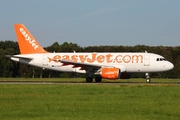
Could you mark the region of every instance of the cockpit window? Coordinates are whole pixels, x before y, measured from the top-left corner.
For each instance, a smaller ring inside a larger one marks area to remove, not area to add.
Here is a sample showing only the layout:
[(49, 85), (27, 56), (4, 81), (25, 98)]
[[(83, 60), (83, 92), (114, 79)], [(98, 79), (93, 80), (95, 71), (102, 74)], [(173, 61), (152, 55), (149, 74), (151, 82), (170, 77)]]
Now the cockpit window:
[(163, 61), (167, 61), (164, 57), (163, 60)]
[(166, 59), (164, 58), (157, 58), (156, 61), (166, 61)]

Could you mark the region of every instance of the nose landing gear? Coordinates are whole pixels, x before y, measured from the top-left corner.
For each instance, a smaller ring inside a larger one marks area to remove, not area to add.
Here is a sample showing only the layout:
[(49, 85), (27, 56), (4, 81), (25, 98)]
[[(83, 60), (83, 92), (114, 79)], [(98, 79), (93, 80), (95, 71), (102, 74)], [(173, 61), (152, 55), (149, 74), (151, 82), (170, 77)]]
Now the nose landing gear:
[(145, 73), (146, 79), (146, 83), (150, 83), (151, 82), (150, 78), (150, 74), (149, 73)]

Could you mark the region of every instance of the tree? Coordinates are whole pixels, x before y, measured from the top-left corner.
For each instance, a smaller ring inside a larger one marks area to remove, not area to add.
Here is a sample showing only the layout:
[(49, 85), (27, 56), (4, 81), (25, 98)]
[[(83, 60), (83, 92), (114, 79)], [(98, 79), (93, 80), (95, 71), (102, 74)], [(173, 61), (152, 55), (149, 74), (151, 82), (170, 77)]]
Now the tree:
[[(144, 45), (128, 46), (117, 46), (119, 45), (113, 46), (93, 46), (81, 47), (75, 43), (71, 43), (65, 42), (61, 44), (60, 45), (57, 41), (50, 46), (46, 47), (45, 49), (50, 52), (72, 52), (73, 54), (73, 51), (78, 52), (145, 52), (145, 51), (162, 55), (163, 56), (174, 64), (174, 69), (170, 71), (159, 73), (155, 73), (151, 74), (151, 77), (172, 78), (180, 78), (180, 74), (179, 76), (180, 70), (180, 48), (179, 46), (175, 47), (159, 46), (148, 46)], [(48, 70), (40, 68), (27, 65), (16, 62), (13, 61), (6, 57), (4, 56), (6, 55), (10, 55), (19, 54), (19, 48), (17, 42), (7, 40), (5, 41), (0, 41), (0, 77), (51, 77), (73, 77), (74, 75), (70, 73), (63, 73), (56, 71)], [(133, 77), (144, 77), (144, 73), (140, 74), (133, 74)], [(81, 77), (86, 77), (83, 75), (78, 75)]]

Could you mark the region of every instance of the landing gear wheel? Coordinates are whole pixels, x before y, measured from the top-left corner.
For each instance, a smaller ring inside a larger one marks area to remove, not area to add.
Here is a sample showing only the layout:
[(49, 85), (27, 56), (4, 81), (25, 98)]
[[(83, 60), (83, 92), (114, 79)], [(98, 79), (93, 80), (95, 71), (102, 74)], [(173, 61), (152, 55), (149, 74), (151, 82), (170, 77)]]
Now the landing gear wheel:
[(150, 83), (151, 82), (149, 73), (145, 73), (146, 79), (146, 83)]
[(102, 81), (102, 80), (101, 76), (97, 76), (96, 78), (95, 76), (95, 81), (98, 82), (98, 83)]
[(86, 82), (90, 83), (93, 82), (93, 78), (91, 77), (87, 77), (86, 80)]
[(151, 82), (150, 78), (145, 80), (147, 81), (145, 82), (150, 83)]

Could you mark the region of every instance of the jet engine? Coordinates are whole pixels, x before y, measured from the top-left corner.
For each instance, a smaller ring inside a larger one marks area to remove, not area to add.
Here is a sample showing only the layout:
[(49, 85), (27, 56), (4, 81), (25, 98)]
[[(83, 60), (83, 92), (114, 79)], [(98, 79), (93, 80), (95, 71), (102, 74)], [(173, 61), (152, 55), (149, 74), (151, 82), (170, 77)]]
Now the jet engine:
[(120, 73), (121, 75), (120, 70), (119, 68), (101, 68), (101, 74), (102, 78), (112, 79), (116, 79), (120, 78)]

